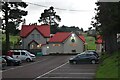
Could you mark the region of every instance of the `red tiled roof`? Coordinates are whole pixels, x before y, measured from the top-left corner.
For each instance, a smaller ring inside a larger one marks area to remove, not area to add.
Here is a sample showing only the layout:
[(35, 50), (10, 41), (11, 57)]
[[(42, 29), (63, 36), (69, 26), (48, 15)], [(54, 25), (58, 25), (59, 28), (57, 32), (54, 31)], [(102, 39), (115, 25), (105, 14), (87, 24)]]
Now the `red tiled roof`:
[(51, 38), (50, 38), (49, 42), (62, 42), (67, 39), (70, 35), (72, 33), (68, 32), (58, 32)]
[(85, 44), (85, 37), (83, 35), (79, 35), (79, 37)]
[[(51, 38), (50, 38), (49, 42), (62, 42), (66, 40), (72, 33), (70, 32), (58, 32)], [(80, 36), (79, 38), (84, 42), (85, 42), (84, 36)]]
[(102, 42), (102, 39), (99, 39), (95, 42), (98, 44), (102, 44), (103, 40)]
[(97, 37), (96, 43), (98, 44), (102, 44), (103, 42), (102, 37), (103, 36), (99, 35)]
[(39, 31), (37, 32), (39, 32), (45, 37), (50, 37), (50, 26), (48, 25), (22, 25), (22, 28), (20, 32), (20, 36), (22, 37), (26, 37), (35, 29)]

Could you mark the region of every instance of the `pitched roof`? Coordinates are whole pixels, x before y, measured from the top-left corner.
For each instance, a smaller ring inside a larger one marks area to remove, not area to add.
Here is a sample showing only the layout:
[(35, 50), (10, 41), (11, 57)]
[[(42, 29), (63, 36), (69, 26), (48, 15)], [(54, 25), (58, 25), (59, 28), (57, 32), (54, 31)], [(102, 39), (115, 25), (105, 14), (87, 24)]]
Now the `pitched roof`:
[(42, 35), (45, 37), (50, 37), (50, 26), (48, 25), (22, 25), (22, 28), (20, 32), (20, 36), (22, 37), (26, 37), (35, 29)]
[(29, 45), (34, 42), (35, 43), (38, 45), (38, 43), (34, 40), (33, 40), (30, 42), (29, 42), (28, 46)]
[(62, 42), (67, 39), (70, 35), (72, 33), (68, 32), (58, 32), (51, 38), (50, 38), (49, 42)]
[[(51, 38), (50, 38), (49, 42), (62, 42), (66, 40), (72, 33), (70, 32), (58, 32)], [(85, 42), (84, 36), (79, 36), (81, 37), (77, 36), (84, 42)]]
[(98, 44), (102, 44), (102, 39), (99, 39), (95, 42)]
[(99, 35), (97, 37), (96, 43), (98, 44), (102, 44), (103, 42), (102, 37), (103, 36)]
[(79, 37), (85, 44), (85, 37), (83, 35), (79, 35)]

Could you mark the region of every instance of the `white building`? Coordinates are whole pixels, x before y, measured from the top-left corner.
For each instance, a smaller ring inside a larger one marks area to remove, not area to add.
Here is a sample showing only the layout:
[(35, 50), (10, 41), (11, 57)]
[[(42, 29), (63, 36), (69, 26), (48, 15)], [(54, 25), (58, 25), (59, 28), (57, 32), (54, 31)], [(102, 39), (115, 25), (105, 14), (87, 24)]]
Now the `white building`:
[(85, 41), (84, 36), (80, 35), (76, 35), (75, 33), (67, 32), (60, 32), (56, 33), (52, 38), (51, 37), (48, 43), (50, 44), (48, 44), (43, 46), (42, 48), (44, 53), (42, 54), (47, 54), (45, 53), (52, 54), (57, 54), (55, 53), (62, 54), (74, 54), (83, 52), (85, 49), (85, 44), (84, 46)]

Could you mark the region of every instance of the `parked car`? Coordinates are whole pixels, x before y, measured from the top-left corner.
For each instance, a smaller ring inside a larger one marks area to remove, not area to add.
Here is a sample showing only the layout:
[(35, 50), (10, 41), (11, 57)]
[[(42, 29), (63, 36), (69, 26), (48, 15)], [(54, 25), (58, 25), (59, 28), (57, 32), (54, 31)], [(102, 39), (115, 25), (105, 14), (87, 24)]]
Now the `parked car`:
[(7, 62), (7, 66), (10, 66), (21, 65), (22, 61), (19, 59), (15, 59), (9, 56), (3, 56), (3, 57), (6, 61)]
[(3, 57), (2, 59), (2, 69), (6, 68), (4, 67), (7, 66), (7, 62)]
[(8, 54), (14, 58), (17, 59), (26, 60), (27, 62), (34, 61), (35, 57), (36, 59), (35, 55), (26, 50), (11, 50), (7, 52), (9, 53)]
[(96, 55), (92, 54), (89, 54), (85, 52), (82, 53), (77, 55), (69, 59), (69, 63), (75, 64), (82, 63), (90, 63), (94, 64), (98, 63), (99, 59)]
[(100, 57), (98, 53), (95, 51), (93, 50), (89, 50), (82, 53), (88, 54), (92, 54), (95, 55), (98, 59)]
[(5, 67), (7, 64), (6, 60), (4, 58), (3, 59), (1, 55), (0, 57), (0, 61), (1, 69), (5, 69)]

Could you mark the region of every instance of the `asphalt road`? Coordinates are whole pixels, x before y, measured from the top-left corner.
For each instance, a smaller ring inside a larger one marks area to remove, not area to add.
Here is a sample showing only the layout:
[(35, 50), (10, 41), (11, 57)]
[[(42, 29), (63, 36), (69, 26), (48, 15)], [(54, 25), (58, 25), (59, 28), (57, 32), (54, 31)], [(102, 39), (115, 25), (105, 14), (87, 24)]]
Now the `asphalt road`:
[(93, 79), (95, 75), (96, 67), (97, 69), (97, 64), (81, 64), (73, 65), (68, 63), (68, 61), (71, 56), (42, 56), (38, 58), (36, 58), (38, 59), (34, 62), (28, 64), (24, 64), (20, 66), (10, 68), (3, 71), (2, 74), (3, 79), (1, 80), (69, 80), (67, 79), (72, 80), (76, 80), (85, 79), (85, 80), (89, 79)]

